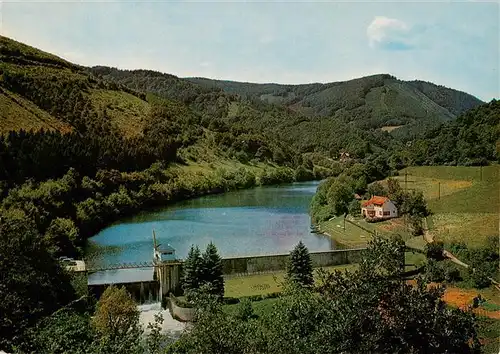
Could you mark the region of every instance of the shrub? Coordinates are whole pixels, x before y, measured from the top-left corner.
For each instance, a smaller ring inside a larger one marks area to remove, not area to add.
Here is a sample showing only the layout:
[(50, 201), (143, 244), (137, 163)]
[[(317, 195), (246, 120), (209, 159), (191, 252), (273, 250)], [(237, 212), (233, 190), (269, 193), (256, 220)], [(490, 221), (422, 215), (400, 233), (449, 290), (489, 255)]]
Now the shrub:
[(461, 274), (459, 269), (458, 269), (456, 265), (450, 262), (445, 262), (444, 264), (443, 262), (444, 275), (445, 281), (450, 283), (462, 280)]
[(438, 260), (442, 260), (443, 258), (443, 254), (444, 246), (442, 242), (438, 241), (434, 241), (434, 242), (426, 244), (424, 249), (426, 254), (426, 257), (430, 259)]
[(314, 175), (312, 171), (307, 169), (305, 166), (301, 165), (296, 169), (294, 173), (294, 177), (296, 181), (306, 181), (314, 179), (315, 176)]
[(429, 259), (427, 264), (425, 268), (425, 274), (424, 276), (427, 281), (432, 282), (441, 282), (445, 280), (445, 272), (443, 268), (440, 263), (433, 259)]
[[(179, 297), (175, 297), (172, 293), (168, 296), (170, 297), (170, 301), (174, 303), (179, 307), (184, 308), (192, 308), (194, 307), (193, 303), (189, 301)], [(167, 299), (165, 296), (165, 304), (167, 300)]]
[(251, 301), (248, 299), (243, 299), (237, 306), (236, 310), (235, 315), (236, 318), (242, 321), (246, 321), (254, 317), (254, 313)]
[(349, 203), (348, 208), (348, 213), (351, 215), (356, 217), (361, 215), (361, 206), (359, 201), (355, 199), (354, 199)]
[(467, 277), (467, 279), (470, 285), (475, 288), (480, 289), (488, 287), (491, 285), (491, 281), (488, 276), (488, 274), (482, 267), (478, 267), (474, 269), (468, 268)]

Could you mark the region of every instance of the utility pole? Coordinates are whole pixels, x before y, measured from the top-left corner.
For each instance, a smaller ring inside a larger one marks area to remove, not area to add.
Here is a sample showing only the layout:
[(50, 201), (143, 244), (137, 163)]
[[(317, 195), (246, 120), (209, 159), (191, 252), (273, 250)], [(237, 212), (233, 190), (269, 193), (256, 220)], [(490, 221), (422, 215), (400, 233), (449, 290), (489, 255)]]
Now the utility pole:
[(440, 182), (438, 182), (438, 200), (440, 200)]
[(408, 180), (408, 176), (412, 176), (411, 174), (406, 171), (405, 170), (404, 179), (404, 184), (405, 184), (404, 188), (405, 192), (408, 192), (408, 190), (414, 190), (414, 188), (412, 188), (408, 189), (408, 183), (413, 183), (416, 181)]
[(481, 164), (480, 169), (480, 181), (484, 180), (483, 179), (483, 175), (482, 171), (483, 167)]

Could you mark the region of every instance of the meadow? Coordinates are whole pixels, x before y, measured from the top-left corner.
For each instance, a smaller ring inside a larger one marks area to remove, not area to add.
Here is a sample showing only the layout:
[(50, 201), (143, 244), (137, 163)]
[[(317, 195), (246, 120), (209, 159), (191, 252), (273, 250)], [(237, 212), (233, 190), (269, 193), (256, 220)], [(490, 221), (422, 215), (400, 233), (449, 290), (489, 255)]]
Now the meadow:
[[(463, 242), (469, 246), (475, 247), (483, 245), (489, 237), (499, 237), (499, 224), (500, 202), (499, 187), (500, 169), (498, 165), (480, 167), (444, 166), (432, 166), (410, 167), (400, 171), (398, 176), (392, 177), (399, 181), (403, 189), (422, 191), (432, 213), (428, 220), (428, 227), (435, 240), (442, 241), (448, 244), (454, 242)], [(321, 230), (327, 233), (342, 245), (360, 247), (364, 246), (370, 238), (370, 232), (375, 231), (382, 235), (400, 234), (409, 246), (422, 249), (426, 242), (421, 237), (413, 238), (409, 235), (404, 219), (400, 218), (372, 224), (366, 222), (360, 218), (351, 218), (352, 223), (347, 223), (344, 232), (342, 217), (329, 220), (321, 224)]]
[(428, 227), (435, 239), (446, 243), (457, 242), (463, 242), (469, 246), (481, 246), (490, 236), (499, 237), (499, 222), (500, 200), (499, 187), (500, 167), (496, 165), (480, 167), (463, 167), (441, 166), (415, 167), (408, 168), (400, 172), (400, 176), (396, 177), (404, 188), (405, 173), (408, 173), (407, 180), (408, 189), (421, 190), (424, 195), (433, 214), (429, 219)]

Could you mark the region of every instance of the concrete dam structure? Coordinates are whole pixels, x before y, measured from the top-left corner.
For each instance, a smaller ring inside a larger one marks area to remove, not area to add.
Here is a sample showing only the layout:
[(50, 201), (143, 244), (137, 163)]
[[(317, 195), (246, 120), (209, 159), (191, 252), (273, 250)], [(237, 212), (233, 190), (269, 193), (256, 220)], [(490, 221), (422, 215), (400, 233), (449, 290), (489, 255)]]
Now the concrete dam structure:
[[(83, 271), (87, 274), (89, 291), (99, 298), (106, 288), (111, 285), (124, 286), (138, 303), (142, 303), (160, 301), (171, 293), (178, 295), (182, 293), (181, 284), (183, 259), (176, 259), (174, 247), (168, 245), (164, 246), (157, 244), (155, 234), (153, 230), (153, 258), (151, 262), (135, 264), (121, 264), (100, 268), (82, 267)], [(277, 254), (275, 255), (267, 255), (240, 257), (222, 258), (223, 276), (247, 275), (264, 272), (285, 271), (289, 254)], [(309, 253), (314, 267), (325, 267), (359, 262), (363, 249), (343, 249)]]

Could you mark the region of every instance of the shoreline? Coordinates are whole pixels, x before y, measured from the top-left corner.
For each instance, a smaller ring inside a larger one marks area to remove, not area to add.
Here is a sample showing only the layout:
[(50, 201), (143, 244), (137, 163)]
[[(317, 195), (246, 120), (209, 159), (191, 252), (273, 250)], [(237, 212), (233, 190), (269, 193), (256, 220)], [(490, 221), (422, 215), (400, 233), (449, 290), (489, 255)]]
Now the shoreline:
[[(105, 224), (97, 231), (90, 236), (82, 240), (82, 257), (85, 259), (89, 258), (92, 263), (92, 258), (100, 258), (100, 256), (108, 251), (114, 251), (119, 252), (122, 246), (103, 246), (93, 241), (93, 237), (97, 235), (102, 231), (115, 225), (125, 224), (129, 221), (143, 213), (148, 213), (160, 211), (166, 208), (174, 208), (180, 204), (182, 208), (183, 203), (191, 201), (199, 198), (203, 198), (213, 196), (220, 196), (224, 194), (238, 193), (263, 188), (275, 188), (281, 186), (288, 186), (292, 187), (298, 184), (310, 184), (315, 188), (317, 182), (322, 180), (312, 180), (305, 181), (283, 182), (271, 184), (260, 185), (258, 184), (244, 188), (235, 188), (225, 191), (215, 191), (211, 190), (202, 192), (198, 195), (191, 195), (190, 197), (182, 199), (172, 199), (160, 204), (150, 205), (137, 211), (137, 210), (126, 214), (122, 214), (120, 218), (109, 222)], [(321, 233), (316, 236), (323, 236)], [(304, 214), (308, 215), (307, 210)]]
[(318, 232), (319, 233), (332, 239), (335, 243), (335, 249), (348, 249), (359, 248), (363, 248), (367, 247), (367, 243), (363, 244), (355, 243), (343, 242), (341, 242), (345, 240), (340, 240), (339, 238), (334, 236), (328, 232), (324, 230), (325, 229), (321, 227), (321, 224), (316, 224), (315, 227)]

